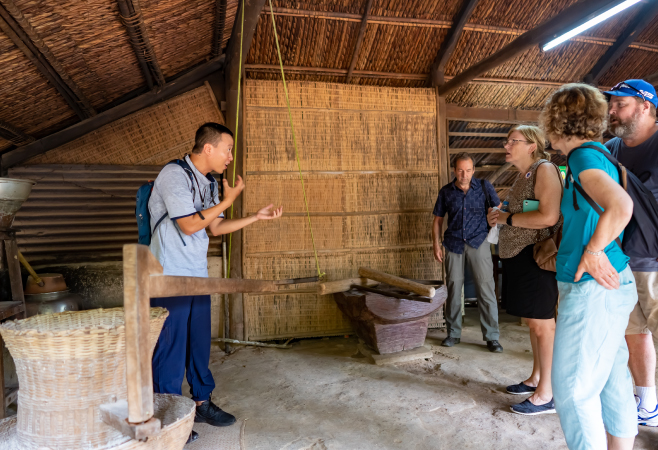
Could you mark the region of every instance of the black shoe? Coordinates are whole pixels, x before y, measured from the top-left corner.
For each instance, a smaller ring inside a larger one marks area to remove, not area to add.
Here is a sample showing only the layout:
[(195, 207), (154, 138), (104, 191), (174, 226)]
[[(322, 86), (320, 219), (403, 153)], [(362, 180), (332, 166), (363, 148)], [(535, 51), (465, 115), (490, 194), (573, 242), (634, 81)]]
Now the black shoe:
[(517, 414), (526, 415), (554, 414), (556, 413), (554, 401), (552, 398), (548, 403), (541, 405), (535, 405), (528, 399), (521, 403), (516, 405), (511, 406), (511, 411)]
[(191, 431), (191, 433), (188, 439), (185, 444), (185, 445), (189, 444), (194, 441), (195, 441), (199, 438), (199, 434), (197, 432), (193, 431)]
[(232, 415), (224, 411), (217, 406), (210, 399), (196, 407), (196, 413), (194, 421), (197, 423), (207, 423), (214, 426), (229, 426), (236, 422), (236, 418)]
[(447, 347), (451, 347), (455, 345), (460, 343), (460, 338), (457, 338), (451, 337), (450, 336), (448, 337), (442, 341), (441, 346)]
[(536, 387), (528, 386), (522, 382), (520, 383), (515, 385), (507, 386), (506, 391), (511, 394), (518, 395), (532, 394), (536, 391)]
[(497, 340), (490, 340), (492, 341), (487, 341), (487, 346), (490, 352), (496, 353), (500, 353), (503, 352), (503, 348)]

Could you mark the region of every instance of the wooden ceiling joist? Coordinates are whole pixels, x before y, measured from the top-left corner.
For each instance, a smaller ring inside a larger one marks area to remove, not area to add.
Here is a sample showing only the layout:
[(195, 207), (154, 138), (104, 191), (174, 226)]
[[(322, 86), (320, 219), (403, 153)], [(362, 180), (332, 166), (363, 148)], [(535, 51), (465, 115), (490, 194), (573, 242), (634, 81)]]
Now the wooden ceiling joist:
[(541, 111), (531, 110), (500, 109), (492, 108), (476, 108), (464, 107), (452, 104), (446, 104), (446, 117), (450, 120), (490, 123), (537, 123)]
[[(453, 21), (400, 17), (378, 16), (371, 15), (367, 23), (381, 25), (450, 29), (453, 25)], [(281, 16), (320, 19), (353, 22), (362, 22), (362, 15), (358, 14), (325, 11), (303, 10), (279, 7), (273, 7), (274, 14)], [(529, 31), (524, 29), (468, 23), (464, 27), (464, 31), (470, 31), (495, 34), (502, 34), (520, 36)], [(613, 38), (582, 36), (574, 36), (570, 41), (606, 46), (612, 46), (617, 40)], [(630, 45), (631, 48), (654, 52), (658, 52), (658, 45), (649, 43), (641, 43), (637, 42)], [(270, 14), (269, 7), (265, 7), (262, 14)]]
[[(495, 68), (535, 46), (549, 40), (579, 24), (590, 15), (602, 9), (602, 0), (580, 0), (538, 26), (520, 36), (500, 50), (470, 67), (439, 88), (439, 94), (444, 96), (465, 85), (478, 76)], [(607, 1), (603, 6), (612, 2)]]
[(155, 84), (160, 87), (165, 86), (165, 79), (160, 67), (154, 50), (151, 44), (146, 30), (138, 0), (117, 0), (120, 13), (120, 17), (126, 29), (146, 82), (151, 90)]
[(0, 166), (5, 170), (21, 163), (28, 159), (58, 147), (72, 141), (116, 120), (182, 93), (192, 88), (202, 85), (204, 79), (220, 70), (223, 66), (224, 58), (220, 57), (202, 65), (166, 84), (162, 89), (150, 91), (142, 95), (73, 125), (63, 130), (59, 131), (2, 155)]
[(211, 50), (211, 54), (213, 58), (221, 55), (222, 51), (222, 46), (225, 26), (227, 7), (227, 0), (215, 0), (215, 19), (213, 29), (213, 38)]
[(477, 5), (479, 0), (463, 0), (462, 8), (457, 16), (456, 20), (453, 24), (439, 50), (432, 65), (428, 79), (428, 87), (435, 87), (444, 83), (444, 74), (446, 65), (452, 54), (472, 13)]
[(6, 122), (0, 121), (0, 137), (11, 142), (17, 146), (25, 145), (35, 141), (35, 138), (19, 130)]
[(2, 0), (0, 7), (0, 28), (36, 67), (48, 81), (60, 94), (81, 120), (94, 116), (96, 112), (90, 103), (60, 65), (50, 51), (24, 17), (10, 0)]
[(653, 20), (658, 14), (658, 1), (652, 1), (644, 5), (633, 20), (627, 27), (617, 40), (595, 64), (591, 70), (584, 78), (585, 82), (593, 84), (597, 84), (600, 79), (613, 65), (640, 34)]
[(373, 0), (366, 0), (366, 3), (363, 17), (362, 18), (360, 29), (358, 35), (353, 52), (351, 61), (345, 81), (347, 85), (350, 83), (358, 58), (367, 27), (368, 20), (369, 18)]

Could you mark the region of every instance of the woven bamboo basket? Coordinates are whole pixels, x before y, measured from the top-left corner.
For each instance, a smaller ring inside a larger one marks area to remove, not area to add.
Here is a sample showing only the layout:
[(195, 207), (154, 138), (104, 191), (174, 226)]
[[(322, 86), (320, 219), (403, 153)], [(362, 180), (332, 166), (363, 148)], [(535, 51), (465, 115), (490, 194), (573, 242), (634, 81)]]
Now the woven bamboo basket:
[[(194, 424), (195, 404), (191, 399), (175, 395), (163, 394), (154, 394), (154, 417), (161, 420), (162, 428), (159, 434), (151, 437), (145, 442), (138, 441), (131, 439), (118, 446), (112, 448), (112, 450), (178, 450), (183, 448)], [(26, 448), (19, 444), (17, 433), (17, 417), (13, 416), (0, 422), (0, 450), (22, 450)], [(56, 447), (42, 447), (41, 450), (53, 449)]]
[[(125, 332), (123, 308), (113, 308), (35, 316), (24, 320), (9, 322), (0, 326), (0, 332), (16, 364), (19, 385), (16, 439), (21, 449), (102, 449), (114, 447), (128, 440), (122, 433), (102, 422), (99, 405), (127, 398), (125, 367)], [(154, 348), (168, 312), (162, 308), (152, 308), (150, 320), (150, 352)]]

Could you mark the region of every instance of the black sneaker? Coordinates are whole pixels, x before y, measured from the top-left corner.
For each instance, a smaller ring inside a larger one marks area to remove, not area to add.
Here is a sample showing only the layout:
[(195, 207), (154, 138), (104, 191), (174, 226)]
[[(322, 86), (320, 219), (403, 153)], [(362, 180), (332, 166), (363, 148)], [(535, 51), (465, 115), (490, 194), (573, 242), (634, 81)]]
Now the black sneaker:
[(447, 347), (451, 347), (455, 345), (460, 343), (460, 338), (448, 337), (441, 342), (441, 346)]
[(236, 422), (236, 418), (232, 415), (224, 411), (217, 406), (210, 399), (196, 407), (196, 413), (194, 421), (197, 423), (207, 423), (211, 425), (220, 427), (229, 426)]
[(528, 386), (522, 382), (520, 383), (515, 385), (507, 386), (506, 391), (511, 394), (518, 395), (531, 394), (535, 392), (536, 391), (536, 387)]
[(193, 431), (191, 431), (191, 433), (188, 439), (185, 444), (185, 445), (190, 444), (190, 443), (195, 441), (199, 438), (199, 434), (197, 432)]
[(556, 413), (554, 401), (552, 398), (548, 403), (541, 405), (534, 405), (530, 400), (526, 400), (519, 404), (511, 406), (511, 411), (517, 414), (526, 415), (554, 414)]
[(503, 352), (503, 348), (497, 340), (490, 340), (492, 341), (487, 341), (487, 346), (490, 352), (496, 353), (500, 353)]

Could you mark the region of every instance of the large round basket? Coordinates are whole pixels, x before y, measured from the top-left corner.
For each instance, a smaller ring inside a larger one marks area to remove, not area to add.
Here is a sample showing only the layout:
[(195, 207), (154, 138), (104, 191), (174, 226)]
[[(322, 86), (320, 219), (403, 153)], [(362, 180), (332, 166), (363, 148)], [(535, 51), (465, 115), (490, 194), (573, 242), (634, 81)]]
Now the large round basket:
[[(16, 431), (16, 439), (21, 449), (104, 449), (114, 447), (129, 440), (122, 433), (102, 422), (99, 405), (127, 398), (125, 363), (125, 332), (123, 307), (34, 316), (28, 319), (4, 323), (0, 327), (0, 332), (15, 362), (19, 381), (18, 408)], [(150, 349), (152, 353), (168, 313), (164, 308), (151, 308), (150, 325)]]
[[(154, 417), (160, 419), (162, 426), (160, 433), (143, 442), (130, 439), (112, 448), (112, 450), (179, 450), (183, 448), (190, 434), (194, 423), (195, 403), (190, 398), (166, 394), (154, 394)], [(16, 429), (17, 416), (0, 421), (0, 450), (20, 450), (25, 449), (18, 442)], [(43, 447), (42, 450), (46, 450), (55, 449), (55, 447)]]

